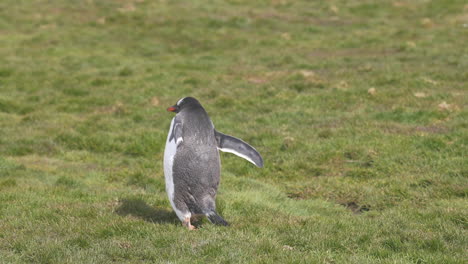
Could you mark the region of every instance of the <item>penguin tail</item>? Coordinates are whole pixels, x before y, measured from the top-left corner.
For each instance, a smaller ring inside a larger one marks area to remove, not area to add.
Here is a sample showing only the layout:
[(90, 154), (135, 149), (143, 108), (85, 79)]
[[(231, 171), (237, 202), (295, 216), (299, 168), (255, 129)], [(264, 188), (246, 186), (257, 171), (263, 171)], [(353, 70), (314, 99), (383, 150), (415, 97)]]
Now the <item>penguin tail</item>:
[(214, 224), (216, 225), (220, 225), (227, 226), (229, 225), (227, 221), (226, 221), (219, 215), (214, 211), (212, 211), (206, 215), (209, 221)]

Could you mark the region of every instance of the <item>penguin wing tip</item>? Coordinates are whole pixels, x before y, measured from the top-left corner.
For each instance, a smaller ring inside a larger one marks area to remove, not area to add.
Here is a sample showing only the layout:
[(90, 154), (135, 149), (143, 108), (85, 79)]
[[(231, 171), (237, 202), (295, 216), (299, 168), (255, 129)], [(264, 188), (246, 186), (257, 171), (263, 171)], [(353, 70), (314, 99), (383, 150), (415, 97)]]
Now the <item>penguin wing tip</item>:
[(255, 163), (255, 164), (258, 168), (262, 168), (264, 167), (264, 163), (263, 158), (259, 155), (261, 154), (256, 153), (258, 154), (258, 162)]

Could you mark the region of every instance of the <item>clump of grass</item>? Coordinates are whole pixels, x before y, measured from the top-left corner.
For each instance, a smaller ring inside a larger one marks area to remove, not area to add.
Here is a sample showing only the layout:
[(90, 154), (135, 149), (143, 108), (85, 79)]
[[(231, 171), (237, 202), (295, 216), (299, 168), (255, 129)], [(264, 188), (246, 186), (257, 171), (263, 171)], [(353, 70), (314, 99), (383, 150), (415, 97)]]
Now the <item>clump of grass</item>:
[(55, 183), (56, 186), (61, 186), (67, 188), (75, 188), (79, 186), (80, 184), (79, 182), (75, 180), (65, 176), (62, 176), (58, 178)]

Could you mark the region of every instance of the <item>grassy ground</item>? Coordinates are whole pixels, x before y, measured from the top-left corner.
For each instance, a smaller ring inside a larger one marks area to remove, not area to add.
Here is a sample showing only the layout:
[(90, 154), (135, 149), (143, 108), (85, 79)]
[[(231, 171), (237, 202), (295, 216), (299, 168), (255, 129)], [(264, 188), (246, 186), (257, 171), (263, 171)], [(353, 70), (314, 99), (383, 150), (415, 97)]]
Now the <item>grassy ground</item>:
[[(33, 1), (1, 0), (0, 5), (0, 263), (133, 263), (142, 262), (199, 263), (467, 263), (468, 126), (467, 97), (468, 69), (468, 6), (463, 0), (403, 1), (340, 0), (316, 1), (270, 0), (152, 1), (148, 0), (92, 1), (41, 0)], [(265, 169), (258, 169), (246, 161), (229, 154), (222, 154), (223, 169), (218, 201), (220, 212), (232, 225), (226, 229), (203, 222), (199, 230), (190, 232), (182, 227), (172, 212), (165, 193), (162, 160), (165, 138), (172, 115), (164, 109), (187, 95), (197, 97), (205, 106), (218, 130), (241, 138), (255, 146), (264, 157)]]

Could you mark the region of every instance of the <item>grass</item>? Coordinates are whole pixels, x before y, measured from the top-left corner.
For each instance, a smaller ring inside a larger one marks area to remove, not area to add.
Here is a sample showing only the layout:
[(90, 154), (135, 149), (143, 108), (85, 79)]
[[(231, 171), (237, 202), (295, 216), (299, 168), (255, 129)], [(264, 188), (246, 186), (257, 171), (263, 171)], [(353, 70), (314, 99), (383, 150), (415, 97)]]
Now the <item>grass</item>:
[[(263, 1), (150, 1), (146, 0), (92, 1), (23, 1), (3, 0), (0, 5), (0, 254), (2, 263), (209, 263), (464, 263), (467, 258), (468, 122), (467, 102), (468, 64), (468, 6), (462, 0), (446, 1), (293, 1), (285, 0)], [(206, 108), (218, 130), (242, 138), (257, 148), (265, 159), (265, 169), (258, 169), (245, 161), (229, 154), (222, 154), (222, 181), (218, 197), (218, 210), (232, 225), (227, 228), (214, 226), (204, 221), (198, 231), (189, 232), (181, 226), (171, 209), (165, 193), (162, 161), (165, 138), (172, 115), (164, 110), (180, 98), (189, 95), (198, 98)]]

